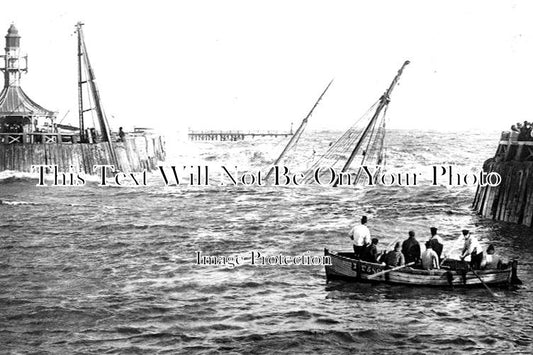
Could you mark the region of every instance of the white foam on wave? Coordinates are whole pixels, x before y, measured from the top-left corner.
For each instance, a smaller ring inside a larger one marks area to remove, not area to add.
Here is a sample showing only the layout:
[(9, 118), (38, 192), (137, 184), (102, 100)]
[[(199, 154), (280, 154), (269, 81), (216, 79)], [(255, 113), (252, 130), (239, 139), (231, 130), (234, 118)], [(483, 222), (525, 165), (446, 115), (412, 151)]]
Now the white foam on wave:
[[(38, 172), (29, 173), (31, 172), (23, 172), (10, 170), (0, 171), (0, 182), (7, 180), (13, 179), (36, 180), (36, 185), (39, 178)], [(101, 177), (97, 175), (91, 175), (83, 173), (78, 173), (84, 178), (86, 182), (97, 182), (101, 181)], [(53, 174), (47, 173), (45, 176), (45, 181), (48, 186), (53, 180)]]
[(14, 205), (12, 206), (21, 205), (38, 205), (39, 203), (23, 201), (10, 201), (0, 200), (0, 204), (7, 205)]
[(10, 170), (0, 171), (0, 181), (10, 179), (36, 179), (38, 178), (36, 174), (34, 173), (22, 172)]

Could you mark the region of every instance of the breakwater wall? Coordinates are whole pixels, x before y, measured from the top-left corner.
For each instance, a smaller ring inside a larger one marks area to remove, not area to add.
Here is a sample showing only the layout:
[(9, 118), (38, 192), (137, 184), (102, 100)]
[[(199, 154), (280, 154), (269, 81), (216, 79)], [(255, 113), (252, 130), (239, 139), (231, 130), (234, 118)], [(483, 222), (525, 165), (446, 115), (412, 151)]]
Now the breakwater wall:
[(504, 131), (500, 140), (497, 152), (494, 157), (485, 162), (483, 168), (484, 172), (497, 172), (502, 178), (500, 185), (494, 187), (486, 186), (477, 189), (473, 204), (473, 208), (482, 216), (496, 220), (520, 224), (533, 227), (533, 141), (516, 141), (516, 135)]
[(141, 136), (126, 136), (123, 142), (112, 142), (110, 146), (109, 142), (93, 143), (64, 143), (52, 142), (51, 144), (39, 143), (0, 144), (0, 171), (9, 170), (24, 172), (32, 172), (32, 165), (57, 165), (60, 171), (69, 171), (70, 165), (80, 172), (91, 175), (95, 174), (93, 165), (117, 165), (116, 169), (125, 172), (138, 172), (145, 169), (149, 171), (156, 169), (158, 161), (163, 161), (166, 155), (164, 141), (161, 136), (149, 135)]

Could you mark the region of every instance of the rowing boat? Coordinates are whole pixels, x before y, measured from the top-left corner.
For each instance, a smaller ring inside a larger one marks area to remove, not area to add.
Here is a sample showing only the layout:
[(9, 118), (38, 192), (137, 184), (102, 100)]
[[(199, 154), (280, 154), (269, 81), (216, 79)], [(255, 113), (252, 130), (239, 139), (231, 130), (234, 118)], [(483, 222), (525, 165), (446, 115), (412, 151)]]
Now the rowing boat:
[[(340, 279), (357, 282), (364, 282), (385, 283), (402, 285), (447, 287), (451, 286), (464, 287), (481, 287), (484, 283), (490, 285), (508, 285), (520, 283), (517, 276), (517, 260), (513, 261), (499, 269), (488, 269), (471, 271), (465, 262), (458, 260), (446, 259), (440, 269), (427, 270), (411, 267), (407, 267), (387, 272), (388, 267), (382, 264), (368, 262), (356, 259), (353, 252), (336, 252), (325, 249), (325, 255), (330, 257), (331, 262), (325, 266), (327, 280)], [(372, 274), (383, 273), (372, 278)]]

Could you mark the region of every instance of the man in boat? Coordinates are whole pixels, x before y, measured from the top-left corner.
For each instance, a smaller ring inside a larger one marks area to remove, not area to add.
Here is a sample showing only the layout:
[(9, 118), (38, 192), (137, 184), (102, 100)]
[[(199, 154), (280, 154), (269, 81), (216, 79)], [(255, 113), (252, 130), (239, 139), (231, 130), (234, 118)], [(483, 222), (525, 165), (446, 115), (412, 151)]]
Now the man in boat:
[(379, 241), (377, 238), (372, 238), (371, 244), (365, 247), (361, 255), (361, 260), (370, 262), (374, 263), (378, 263), (378, 258), (379, 254), (378, 252), (377, 245)]
[(437, 234), (437, 228), (435, 227), (431, 227), (430, 230), (431, 236), (429, 240), (430, 245), (431, 243), (431, 248), (436, 252), (439, 258), (440, 261), (443, 249), (443, 241), (441, 237)]
[(426, 270), (437, 269), (439, 269), (439, 258), (437, 254), (432, 248), (431, 242), (429, 241), (425, 243), (426, 249), (421, 256), (422, 268)]
[(502, 264), (502, 262), (500, 258), (496, 255), (495, 254), (495, 249), (494, 247), (491, 243), (483, 254), (481, 265), (480, 265), (482, 269), (500, 269)]
[(401, 245), (398, 241), (395, 245), (394, 250), (390, 251), (384, 256), (383, 260), (387, 266), (392, 267), (390, 268), (394, 267), (401, 266), (405, 264), (405, 258), (401, 251)]
[(415, 232), (411, 230), (409, 233), (409, 238), (405, 240), (402, 244), (402, 252), (405, 257), (405, 262), (408, 263), (413, 262), (418, 263), (421, 253), (419, 242), (415, 239)]
[(474, 269), (479, 269), (482, 261), (483, 257), (482, 249), (477, 239), (469, 233), (469, 230), (464, 229), (462, 232), (465, 239), (463, 250), (461, 257), (461, 260), (464, 260), (469, 254), (471, 258), (470, 267)]
[(360, 225), (357, 225), (352, 228), (349, 233), (350, 237), (353, 241), (353, 247), (356, 258), (360, 257), (365, 247), (371, 244), (370, 233), (368, 227), (366, 226), (367, 220), (367, 216), (362, 216)]

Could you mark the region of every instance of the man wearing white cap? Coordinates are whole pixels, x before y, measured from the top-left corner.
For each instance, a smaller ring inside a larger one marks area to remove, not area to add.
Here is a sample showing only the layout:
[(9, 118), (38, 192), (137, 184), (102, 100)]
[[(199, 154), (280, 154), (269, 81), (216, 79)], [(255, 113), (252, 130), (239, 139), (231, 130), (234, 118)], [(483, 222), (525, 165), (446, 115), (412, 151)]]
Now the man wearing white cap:
[(483, 259), (483, 254), (482, 249), (478, 241), (475, 237), (470, 234), (468, 230), (464, 229), (462, 232), (464, 236), (465, 240), (462, 254), (460, 259), (464, 260), (469, 254), (471, 257), (470, 266), (474, 269), (480, 269), (480, 265)]

